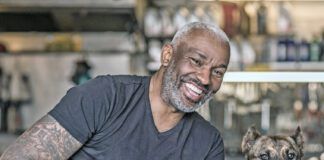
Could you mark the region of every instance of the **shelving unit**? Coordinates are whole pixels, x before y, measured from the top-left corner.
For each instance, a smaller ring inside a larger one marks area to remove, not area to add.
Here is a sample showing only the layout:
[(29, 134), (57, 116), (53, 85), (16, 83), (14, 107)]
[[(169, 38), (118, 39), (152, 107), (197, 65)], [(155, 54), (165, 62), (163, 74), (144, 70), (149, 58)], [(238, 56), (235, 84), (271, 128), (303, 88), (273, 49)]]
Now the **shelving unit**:
[[(181, 0), (177, 1), (165, 0), (149, 0), (153, 9), (163, 10), (165, 8), (173, 8), (172, 13), (176, 13), (180, 7), (185, 7), (193, 15), (197, 6), (211, 5), (232, 2), (240, 6), (245, 3), (252, 3), (256, 6), (263, 2), (267, 5), (267, 23), (267, 33), (259, 33), (257, 29), (257, 10), (250, 6), (248, 15), (251, 15), (249, 21), (249, 34), (243, 38), (243, 32), (237, 31), (236, 35), (232, 36), (231, 40), (236, 43), (238, 52), (237, 60), (231, 62), (223, 80), (224, 83), (212, 102), (209, 108), (202, 108), (203, 113), (207, 113), (206, 119), (210, 118), (210, 122), (223, 132), (225, 148), (229, 160), (244, 159), (240, 150), (240, 145), (242, 134), (249, 126), (253, 124), (258, 128), (262, 128), (264, 132), (269, 134), (282, 133), (287, 133), (297, 125), (301, 125), (305, 136), (316, 133), (316, 135), (305, 141), (305, 154), (303, 158), (318, 157), (323, 152), (323, 139), (319, 135), (323, 132), (317, 132), (318, 125), (323, 128), (320, 118), (323, 119), (324, 73), (324, 58), (312, 59), (310, 49), (308, 53), (309, 58), (301, 58), (301, 51), (298, 45), (301, 43), (301, 39), (306, 39), (309, 45), (314, 41), (314, 34), (318, 35), (323, 31), (317, 26), (323, 26), (322, 20), (324, 14), (320, 14), (324, 6), (324, 1), (318, 0), (311, 1), (305, 0), (277, 0), (273, 1), (251, 0), (220, 0), (216, 1), (202, 0)], [(293, 9), (286, 8), (290, 13), (293, 28), (285, 30), (280, 30), (277, 25), (279, 11), (278, 9), (281, 2), (288, 3)], [(245, 61), (249, 54), (243, 51), (240, 45), (245, 37), (253, 47), (255, 58), (252, 62)], [(285, 43), (285, 58), (280, 58), (279, 41), (284, 41), (281, 39), (292, 39), (294, 42), (294, 50), (290, 49), (288, 58), (288, 43)], [(157, 41), (162, 43), (173, 38), (162, 34), (158, 36), (144, 35), (147, 44), (151, 41)], [(160, 63), (154, 56), (148, 61), (146, 66), (148, 70), (153, 72), (159, 69)], [(224, 20), (218, 16), (224, 14), (221, 4), (216, 10), (220, 14), (214, 13), (218, 25), (223, 26)], [(311, 147), (312, 145), (322, 147), (317, 150)], [(171, 21), (175, 17), (170, 16)], [(273, 19), (268, 19), (271, 15)], [(147, 47), (146, 52), (150, 50)], [(236, 28), (235, 24), (231, 24)]]

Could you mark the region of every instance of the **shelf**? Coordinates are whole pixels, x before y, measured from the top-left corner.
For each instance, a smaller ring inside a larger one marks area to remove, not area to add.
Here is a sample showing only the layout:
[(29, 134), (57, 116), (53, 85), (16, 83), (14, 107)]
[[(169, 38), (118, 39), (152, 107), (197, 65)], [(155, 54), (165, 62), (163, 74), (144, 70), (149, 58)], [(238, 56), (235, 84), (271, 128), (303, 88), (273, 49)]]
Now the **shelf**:
[(276, 71), (283, 70), (291, 70), (308, 71), (323, 71), (324, 69), (324, 62), (322, 61), (320, 62), (275, 62), (269, 63), (269, 68), (271, 68), (271, 70), (278, 70)]
[(2, 8), (11, 7), (35, 7), (39, 8), (44, 7), (70, 7), (75, 8), (73, 7), (93, 8), (134, 8), (136, 4), (136, 0), (117, 0), (119, 1), (113, 0), (94, 0), (96, 1), (90, 0), (75, 0), (71, 1), (61, 0), (49, 1), (45, 1), (37, 0), (39, 1), (31, 0), (2, 0), (1, 2)]
[(135, 4), (131, 4), (136, 0), (133, 0), (128, 3), (124, 0), (119, 1), (111, 0), (106, 1), (102, 0), (98, 1), (88, 0), (66, 1), (67, 0), (49, 1), (45, 1), (39, 0), (36, 2), (32, 0), (5, 0), (0, 3), (0, 12), (1, 20), (6, 21), (0, 24), (1, 31), (8, 32), (86, 32), (92, 32), (119, 31), (128, 32), (132, 30), (137, 21), (135, 17)]
[[(317, 67), (323, 71), (321, 72), (314, 72), (304, 71), (306, 72), (298, 71), (300, 72), (294, 71), (280, 71), (282, 72), (275, 71), (259, 72), (231, 71), (226, 72), (225, 76), (223, 80), (225, 82), (279, 82), (285, 82), (306, 83), (311, 82), (324, 83), (324, 63), (316, 62), (307, 62), (299, 64), (313, 69)], [(152, 62), (147, 64), (147, 68), (152, 71), (157, 70), (161, 64)], [(286, 64), (285, 63), (281, 63), (283, 64), (276, 64), (278, 65), (282, 65), (283, 69)], [(316, 64), (315, 67), (312, 65)], [(293, 65), (291, 64), (287, 64), (288, 65)]]
[[(324, 61), (318, 61), (316, 62), (276, 62), (262, 63), (258, 63), (251, 65), (246, 65), (243, 70), (248, 71), (300, 71), (324, 71)], [(241, 65), (237, 63), (231, 63), (229, 69), (232, 71), (240, 71), (241, 69)]]
[(87, 55), (124, 55), (130, 55), (134, 52), (132, 52), (125, 50), (105, 50), (103, 51), (42, 51), (37, 51), (19, 52), (0, 52), (0, 58), (4, 57), (23, 56), (59, 56), (78, 55), (82, 56)]
[(324, 72), (227, 72), (223, 80), (225, 82), (258, 82), (267, 82), (280, 83), (284, 82), (295, 83), (310, 83), (308, 82), (324, 83)]

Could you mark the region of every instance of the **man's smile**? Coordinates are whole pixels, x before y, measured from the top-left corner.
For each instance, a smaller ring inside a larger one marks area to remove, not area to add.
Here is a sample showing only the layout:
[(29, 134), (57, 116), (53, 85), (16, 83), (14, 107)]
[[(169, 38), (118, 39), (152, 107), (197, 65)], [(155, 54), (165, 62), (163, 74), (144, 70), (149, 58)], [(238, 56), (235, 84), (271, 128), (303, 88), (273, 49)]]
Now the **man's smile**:
[(187, 100), (188, 100), (192, 103), (198, 103), (204, 96), (206, 92), (206, 91), (207, 90), (202, 87), (192, 82), (183, 82), (183, 93)]

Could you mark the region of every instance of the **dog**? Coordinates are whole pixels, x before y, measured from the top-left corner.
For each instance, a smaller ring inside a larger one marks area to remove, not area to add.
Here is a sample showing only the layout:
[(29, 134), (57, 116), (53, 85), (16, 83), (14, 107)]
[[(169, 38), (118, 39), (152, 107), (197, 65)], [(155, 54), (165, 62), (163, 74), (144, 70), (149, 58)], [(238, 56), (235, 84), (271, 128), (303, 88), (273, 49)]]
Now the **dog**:
[(253, 126), (251, 126), (246, 133), (242, 139), (241, 148), (246, 160), (301, 160), (303, 153), (303, 142), (304, 144), (303, 138), (300, 127), (298, 126), (294, 134), (289, 136), (281, 135), (261, 135), (259, 131)]

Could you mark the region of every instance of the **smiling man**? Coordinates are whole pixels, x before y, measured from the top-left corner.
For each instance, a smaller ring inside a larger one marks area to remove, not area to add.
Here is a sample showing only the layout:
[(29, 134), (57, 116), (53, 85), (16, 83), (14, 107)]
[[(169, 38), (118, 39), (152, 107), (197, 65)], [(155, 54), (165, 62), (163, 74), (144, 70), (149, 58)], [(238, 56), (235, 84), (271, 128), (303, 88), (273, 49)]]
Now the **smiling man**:
[(218, 130), (194, 111), (200, 107), (212, 97), (219, 89), (228, 64), (230, 55), (229, 40), (223, 31), (217, 27), (206, 23), (195, 22), (186, 25), (176, 33), (171, 43), (163, 46), (161, 56), (161, 68), (151, 77), (129, 76), (100, 76), (82, 85), (70, 89), (58, 104), (50, 112), (37, 122), (11, 145), (1, 159), (92, 159), (118, 160), (224, 160), (224, 150), (223, 141)]

